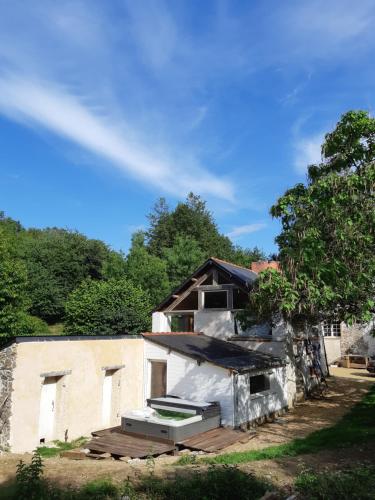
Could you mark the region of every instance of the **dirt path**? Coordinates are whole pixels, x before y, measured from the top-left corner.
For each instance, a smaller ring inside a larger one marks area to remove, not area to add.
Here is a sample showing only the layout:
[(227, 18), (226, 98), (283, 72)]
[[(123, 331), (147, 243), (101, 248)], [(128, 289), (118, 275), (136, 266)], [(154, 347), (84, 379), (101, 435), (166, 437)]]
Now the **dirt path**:
[[(362, 371), (339, 369), (341, 371), (331, 370), (336, 374), (329, 379), (329, 392), (325, 399), (308, 401), (300, 404), (276, 423), (263, 425), (257, 429), (257, 435), (247, 443), (234, 445), (222, 451), (242, 451), (261, 448), (286, 442), (296, 437), (303, 437), (315, 430), (332, 425), (339, 419), (355, 404), (360, 401), (375, 379), (369, 377)], [(129, 464), (121, 461), (107, 460), (98, 461), (92, 460), (74, 461), (58, 458), (45, 459), (45, 477), (58, 484), (78, 485), (94, 479), (110, 477), (115, 481), (121, 481), (147, 473), (147, 465), (145, 460)], [(304, 467), (318, 468), (349, 464), (355, 461), (374, 461), (375, 445), (368, 445), (349, 450), (338, 450), (300, 457), (260, 462), (254, 462), (240, 466), (244, 470), (252, 471), (262, 475), (267, 475), (278, 484), (288, 484), (296, 474)], [(17, 455), (8, 453), (0, 456), (0, 485), (14, 479), (17, 462), (22, 458), (26, 463), (31, 459), (31, 454)], [(176, 456), (155, 459), (155, 473), (170, 477), (183, 472), (187, 468), (171, 467), (176, 460)]]

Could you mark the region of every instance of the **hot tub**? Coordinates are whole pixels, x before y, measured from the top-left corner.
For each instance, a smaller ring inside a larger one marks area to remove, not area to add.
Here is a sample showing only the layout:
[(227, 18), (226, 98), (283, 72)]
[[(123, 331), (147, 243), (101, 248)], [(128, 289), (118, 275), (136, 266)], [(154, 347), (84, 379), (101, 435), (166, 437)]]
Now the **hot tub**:
[[(177, 443), (197, 434), (216, 428), (220, 426), (220, 408), (215, 404), (189, 401), (176, 398), (157, 398), (157, 401), (153, 400), (147, 400), (154, 408), (148, 407), (144, 409), (131, 411), (122, 416), (121, 421), (121, 429), (129, 433), (132, 433), (149, 437), (154, 437)], [(208, 411), (210, 406), (214, 406), (214, 410)], [(172, 414), (176, 415), (175, 419)]]

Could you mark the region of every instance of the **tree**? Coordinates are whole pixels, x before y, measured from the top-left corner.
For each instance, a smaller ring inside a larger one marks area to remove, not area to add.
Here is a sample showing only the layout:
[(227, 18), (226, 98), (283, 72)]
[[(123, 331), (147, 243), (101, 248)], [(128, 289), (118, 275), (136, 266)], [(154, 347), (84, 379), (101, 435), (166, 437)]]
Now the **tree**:
[(133, 284), (130, 280), (124, 278), (120, 280), (97, 281), (87, 280), (69, 295), (66, 305), (65, 325), (64, 330), (67, 334), (76, 335), (106, 335), (111, 334), (138, 333), (150, 329), (151, 307), (148, 295), (139, 287)]
[(145, 234), (140, 231), (133, 234), (132, 241), (132, 245), (126, 261), (126, 275), (134, 284), (139, 285), (142, 289), (148, 293), (153, 307), (157, 305), (167, 296), (171, 289), (167, 271), (167, 266), (166, 262), (157, 256), (150, 253), (145, 244)]
[(230, 260), (235, 264), (243, 267), (250, 268), (252, 263), (258, 261), (262, 261), (266, 259), (266, 256), (263, 251), (256, 247), (252, 249), (248, 248), (243, 248), (239, 246), (235, 246), (233, 253)]
[(154, 212), (149, 215), (150, 227), (146, 234), (149, 249), (151, 253), (162, 257), (165, 248), (172, 248), (176, 240), (180, 236), (188, 237), (196, 241), (204, 254), (204, 259), (213, 256), (225, 259), (230, 259), (233, 253), (234, 248), (229, 238), (219, 233), (217, 226), (211, 213), (206, 209), (206, 202), (201, 199), (201, 197), (190, 193), (185, 202), (179, 202), (173, 212), (169, 210), (168, 206), (163, 198), (155, 205)]
[(250, 314), (257, 314), (258, 319), (269, 317), (276, 311), (281, 311), (286, 318), (302, 317), (312, 323), (328, 318), (349, 322), (370, 320), (374, 311), (375, 280), (375, 120), (365, 111), (350, 111), (342, 116), (334, 131), (326, 135), (322, 150), (322, 160), (320, 164), (309, 166), (307, 184), (298, 184), (286, 192), (271, 209), (271, 215), (281, 220), (282, 230), (276, 240), (279, 246), (282, 274), (271, 270), (261, 273), (250, 298)]
[(170, 283), (172, 290), (180, 284), (193, 273), (195, 269), (199, 267), (205, 260), (205, 256), (197, 241), (188, 236), (177, 236), (173, 247), (164, 249), (163, 256), (165, 260)]
[(54, 228), (48, 228), (43, 230), (31, 229), (21, 233), (19, 244), (19, 252), (26, 265), (28, 274), (28, 292), (31, 302), (31, 313), (51, 323), (63, 320), (65, 303), (70, 292), (76, 288), (86, 278), (99, 279), (104, 278), (103, 271), (104, 263), (110, 252), (107, 246), (102, 241), (89, 239), (77, 232)]

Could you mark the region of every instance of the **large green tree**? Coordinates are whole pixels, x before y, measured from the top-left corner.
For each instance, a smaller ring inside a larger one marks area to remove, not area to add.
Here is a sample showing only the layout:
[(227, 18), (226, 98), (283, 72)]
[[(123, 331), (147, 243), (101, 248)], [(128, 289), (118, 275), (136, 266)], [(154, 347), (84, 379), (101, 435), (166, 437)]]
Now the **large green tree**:
[(135, 233), (132, 238), (132, 245), (127, 257), (126, 266), (126, 275), (135, 284), (139, 285), (142, 289), (148, 293), (153, 307), (159, 304), (168, 294), (171, 288), (167, 272), (167, 262), (155, 255), (151, 254), (145, 244), (145, 234), (140, 231)]
[(281, 311), (287, 319), (302, 318), (312, 323), (327, 318), (334, 318), (345, 321), (368, 321), (374, 312), (375, 284), (375, 120), (366, 111), (351, 111), (344, 114), (334, 130), (326, 135), (322, 148), (322, 163), (308, 166), (307, 184), (298, 184), (286, 192), (271, 209), (271, 215), (281, 220), (282, 230), (276, 240), (279, 246), (282, 272), (266, 271), (261, 274), (250, 297), (250, 313), (261, 318), (269, 318), (274, 312)]
[(120, 280), (97, 281), (91, 280), (84, 281), (79, 287), (72, 292), (68, 298), (66, 305), (65, 325), (64, 329), (65, 333), (73, 335), (101, 335), (129, 333), (133, 334), (148, 330), (150, 326), (151, 316), (151, 307), (148, 295), (140, 288), (125, 278)]

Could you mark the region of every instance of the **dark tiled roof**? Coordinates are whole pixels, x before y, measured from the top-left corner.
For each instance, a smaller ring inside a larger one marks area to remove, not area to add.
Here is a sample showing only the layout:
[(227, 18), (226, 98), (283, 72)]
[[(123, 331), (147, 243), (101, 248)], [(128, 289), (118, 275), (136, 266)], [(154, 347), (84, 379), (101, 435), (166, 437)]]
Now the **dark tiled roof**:
[(233, 276), (243, 283), (243, 284), (247, 289), (257, 278), (257, 273), (251, 270), (216, 258), (211, 259), (220, 267), (226, 271), (232, 276)]
[(163, 334), (157, 333), (144, 333), (145, 339), (202, 362), (207, 361), (222, 367), (233, 370), (240, 373), (251, 371), (260, 370), (283, 365), (282, 361), (278, 358), (265, 354), (256, 351), (252, 351), (223, 340), (201, 334), (197, 334), (167, 333)]

